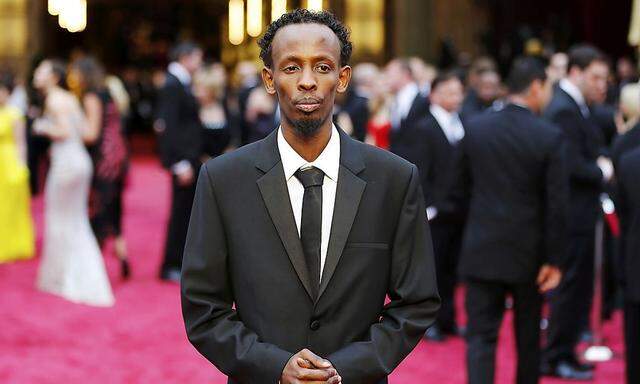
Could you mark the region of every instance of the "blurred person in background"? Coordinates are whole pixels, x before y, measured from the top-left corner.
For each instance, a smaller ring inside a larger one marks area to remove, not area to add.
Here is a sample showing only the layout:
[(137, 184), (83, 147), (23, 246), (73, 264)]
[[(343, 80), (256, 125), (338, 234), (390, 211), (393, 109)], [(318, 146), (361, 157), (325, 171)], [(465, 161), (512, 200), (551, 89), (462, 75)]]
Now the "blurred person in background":
[(367, 129), (367, 123), (369, 119), (369, 114), (368, 99), (357, 94), (354, 87), (349, 87), (346, 93), (336, 94), (336, 103), (334, 106), (333, 116), (334, 122), (352, 137), (360, 141), (364, 141)]
[(403, 58), (397, 58), (388, 63), (383, 73), (393, 100), (390, 105), (390, 119), (391, 123), (390, 142), (390, 151), (414, 163), (419, 162), (418, 158), (426, 154), (421, 153), (421, 142), (415, 138), (417, 123), (428, 114), (428, 99), (421, 95), (412, 73), (408, 60)]
[(454, 291), (456, 283), (456, 269), (462, 236), (462, 229), (464, 222), (464, 216), (448, 208), (446, 202), (452, 169), (451, 165), (459, 143), (465, 135), (464, 123), (458, 114), (464, 97), (464, 86), (455, 72), (445, 72), (435, 77), (431, 85), (429, 113), (426, 119), (421, 122), (425, 134), (422, 142), (425, 161), (420, 172), (426, 179), (425, 186), (425, 196), (433, 243), (436, 263), (436, 274), (438, 278), (438, 289), (443, 303), (435, 324), (426, 333), (427, 338), (436, 341), (443, 341), (447, 335), (458, 335), (455, 319)]
[[(238, 114), (240, 119), (241, 143), (243, 145), (258, 140), (251, 135), (252, 126), (256, 121), (247, 121), (247, 109), (249, 98), (254, 89), (260, 85), (258, 70), (258, 68), (256, 64), (250, 61), (241, 61), (235, 66), (234, 77), (234, 81), (236, 90), (238, 109)], [(250, 117), (254, 116), (250, 113)]]
[(183, 42), (176, 45), (171, 52), (171, 62), (168, 67), (165, 80), (158, 96), (156, 128), (159, 133), (159, 140), (162, 164), (172, 175), (172, 196), (170, 216), (168, 223), (164, 259), (160, 271), (160, 279), (169, 281), (179, 282), (182, 257), (191, 209), (195, 192), (195, 181), (204, 153), (202, 142), (202, 123), (200, 119), (200, 106), (192, 90), (192, 77), (202, 66), (203, 50), (192, 42)]
[(543, 374), (577, 380), (589, 380), (593, 378), (594, 365), (579, 363), (575, 349), (581, 333), (588, 329), (589, 317), (594, 289), (594, 250), (596, 222), (602, 214), (600, 198), (604, 185), (613, 178), (613, 167), (611, 161), (602, 155), (604, 143), (602, 131), (593, 118), (591, 107), (605, 101), (609, 71), (606, 59), (597, 48), (587, 45), (577, 45), (569, 51), (568, 76), (560, 81), (552, 99), (544, 113), (546, 119), (561, 128), (565, 138), (570, 195), (569, 206), (569, 239), (568, 256), (563, 281), (551, 297), (551, 309), (547, 341), (542, 367)]
[(233, 117), (230, 113), (224, 101), (226, 82), (226, 75), (222, 66), (209, 66), (196, 73), (194, 77), (194, 93), (200, 104), (200, 119), (204, 128), (202, 137), (203, 149), (206, 159), (216, 157), (238, 146), (239, 142), (239, 130)]
[(552, 84), (556, 85), (561, 79), (565, 78), (567, 74), (568, 58), (567, 54), (563, 52), (557, 52), (552, 55), (549, 61), (547, 69), (547, 73), (548, 79)]
[(50, 167), (45, 186), (45, 229), (41, 262), (37, 280), (38, 287), (42, 290), (62, 297), (73, 302), (97, 306), (110, 306), (114, 304), (114, 299), (98, 243), (91, 228), (88, 209), (89, 194), (93, 170), (91, 159), (83, 143), (83, 138), (87, 132), (87, 122), (80, 104), (75, 96), (63, 88), (66, 77), (66, 66), (57, 60), (44, 60), (38, 67), (34, 75), (34, 86), (45, 94), (45, 103), (43, 116), (34, 122), (34, 132), (48, 137), (52, 140)]
[(247, 100), (244, 115), (244, 122), (247, 135), (246, 138), (246, 143), (252, 143), (268, 136), (277, 126), (279, 122), (279, 117), (277, 109), (277, 102), (275, 98), (268, 94), (263, 87), (254, 87), (251, 91)]
[(438, 73), (437, 69), (432, 65), (427, 63), (419, 57), (411, 57), (409, 60), (409, 64), (411, 68), (414, 78), (418, 86), (420, 94), (424, 97), (428, 97), (430, 93), (431, 89), (431, 84), (433, 80), (434, 80)]
[[(390, 146), (391, 120), (390, 119), (390, 108), (393, 101), (393, 96), (389, 93), (390, 86), (387, 80), (383, 76), (382, 81), (378, 80), (376, 86), (372, 86), (367, 90), (368, 104), (370, 111), (370, 118), (367, 124), (367, 134), (364, 141), (372, 145), (388, 150)], [(375, 67), (364, 67), (372, 74), (377, 73), (376, 78), (381, 79), (381, 72)], [(353, 70), (355, 75), (355, 68), (360, 68), (357, 64)], [(374, 68), (377, 72), (373, 72)]]
[(515, 60), (507, 82), (511, 93), (508, 104), (501, 110), (488, 112), (469, 122), (454, 167), (456, 174), (450, 200), (459, 211), (468, 211), (458, 272), (466, 283), (465, 305), (468, 321), (466, 334), (468, 383), (473, 384), (495, 383), (495, 361), (497, 341), (508, 294), (514, 301), (514, 327), (517, 351), (517, 370), (515, 382), (519, 384), (538, 383), (540, 359), (540, 322), (542, 307), (542, 294), (556, 287), (561, 279), (560, 267), (563, 263), (566, 245), (566, 208), (568, 198), (561, 131), (539, 117), (551, 94), (551, 83), (546, 81), (545, 68), (537, 59), (529, 57)]
[(13, 74), (7, 71), (0, 71), (0, 214), (0, 263), (31, 258), (34, 254), (34, 234), (30, 204), (29, 173), (27, 165), (27, 150), (24, 114), (21, 110), (10, 104), (10, 97), (14, 88), (15, 82)]
[(640, 383), (640, 281), (638, 277), (640, 273), (640, 148), (636, 148), (622, 156), (617, 168), (618, 200), (617, 210), (619, 214), (621, 227), (621, 243), (620, 247), (623, 269), (625, 354), (626, 358), (626, 384)]
[(474, 80), (472, 85), (468, 92), (462, 105), (461, 114), (464, 118), (468, 120), (490, 108), (501, 95), (501, 78), (497, 71), (492, 69), (482, 69), (477, 72), (477, 80)]
[(365, 98), (369, 100), (374, 97), (379, 93), (380, 79), (380, 70), (376, 64), (367, 62), (355, 64), (352, 71), (353, 85), (352, 85), (357, 95)]
[(90, 196), (89, 211), (92, 228), (99, 243), (103, 248), (107, 239), (114, 237), (114, 249), (121, 266), (121, 277), (126, 280), (130, 275), (130, 267), (127, 255), (126, 242), (122, 231), (123, 197), (128, 159), (127, 146), (122, 123), (121, 112), (125, 107), (118, 107), (117, 99), (113, 98), (106, 85), (104, 68), (94, 57), (84, 56), (72, 63), (69, 75), (70, 85), (80, 98), (87, 120), (84, 140), (92, 159), (94, 169)]
[(623, 86), (620, 96), (619, 107), (622, 119), (617, 125), (618, 136), (614, 141), (611, 152), (611, 158), (615, 169), (617, 169), (620, 158), (626, 153), (640, 146), (640, 84), (636, 83), (633, 83)]

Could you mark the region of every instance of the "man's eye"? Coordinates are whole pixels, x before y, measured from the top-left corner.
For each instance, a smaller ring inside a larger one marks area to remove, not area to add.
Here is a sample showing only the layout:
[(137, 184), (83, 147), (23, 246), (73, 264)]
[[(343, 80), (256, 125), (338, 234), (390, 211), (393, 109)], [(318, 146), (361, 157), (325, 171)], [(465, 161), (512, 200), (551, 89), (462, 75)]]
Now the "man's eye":
[(330, 71), (331, 69), (330, 65), (322, 64), (317, 66), (318, 70), (325, 73)]
[(283, 69), (283, 70), (288, 73), (293, 72), (297, 70), (297, 66), (288, 66)]

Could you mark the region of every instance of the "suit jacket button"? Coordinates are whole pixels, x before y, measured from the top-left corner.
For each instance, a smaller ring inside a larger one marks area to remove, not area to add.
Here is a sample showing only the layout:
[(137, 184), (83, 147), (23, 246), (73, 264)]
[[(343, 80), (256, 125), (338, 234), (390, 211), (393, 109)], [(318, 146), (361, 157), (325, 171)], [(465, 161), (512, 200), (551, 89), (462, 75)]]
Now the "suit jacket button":
[(317, 320), (313, 320), (310, 325), (310, 329), (314, 331), (318, 330), (320, 327), (320, 322)]

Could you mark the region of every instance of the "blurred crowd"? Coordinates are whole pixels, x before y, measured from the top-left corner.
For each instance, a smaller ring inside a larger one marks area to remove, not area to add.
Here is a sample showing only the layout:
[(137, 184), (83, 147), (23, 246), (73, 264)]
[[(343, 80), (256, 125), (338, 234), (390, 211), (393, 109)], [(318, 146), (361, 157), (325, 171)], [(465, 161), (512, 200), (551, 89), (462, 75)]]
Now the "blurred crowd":
[[(435, 251), (439, 290), (444, 303), (437, 322), (424, 336), (435, 343), (450, 337), (467, 337), (470, 382), (492, 382), (497, 335), (504, 308), (515, 307), (519, 359), (518, 383), (537, 382), (537, 373), (590, 381), (594, 367), (576, 356), (576, 344), (593, 337), (590, 318), (596, 273), (602, 278), (601, 293), (604, 304), (598, 316), (608, 320), (614, 310), (624, 306), (629, 384), (640, 382), (640, 293), (632, 273), (640, 273), (638, 249), (638, 177), (640, 173), (640, 90), (636, 61), (623, 56), (614, 63), (594, 46), (582, 45), (545, 56), (528, 55), (538, 65), (516, 60), (510, 73), (501, 73), (492, 57), (455, 61), (449, 68), (437, 68), (418, 57), (396, 58), (382, 66), (372, 63), (355, 63), (349, 90), (337, 97), (333, 118), (336, 125), (354, 138), (388, 150), (416, 164), (420, 170)], [(66, 62), (51, 58), (43, 59), (23, 81), (3, 69), (0, 79), (0, 263), (32, 257), (35, 253), (30, 198), (44, 187), (46, 227), (37, 287), (79, 303), (112, 306), (114, 299), (101, 255), (106, 241), (112, 240), (124, 280), (132, 275), (122, 230), (123, 198), (130, 161), (130, 134), (147, 130), (157, 138), (157, 152), (171, 179), (172, 197), (163, 264), (158, 268), (161, 280), (179, 281), (182, 256), (199, 167), (207, 160), (263, 138), (279, 126), (278, 102), (263, 89), (259, 67), (255, 62), (241, 61), (231, 69), (207, 60), (200, 46), (184, 41), (173, 48), (167, 69), (145, 74), (133, 68), (108, 72), (93, 56), (76, 51)], [(516, 206), (499, 206), (502, 191), (515, 189), (555, 205), (533, 207), (542, 219), (530, 225), (557, 229), (557, 233), (546, 233), (541, 249), (533, 239), (529, 250), (526, 235), (511, 230), (518, 226)], [(530, 153), (548, 161), (548, 175), (534, 175), (555, 186), (526, 191), (528, 184), (510, 180), (508, 185), (483, 182), (502, 171), (482, 167), (494, 154), (507, 170)], [(488, 227), (513, 237), (503, 258), (484, 255), (479, 244), (493, 236)], [(541, 265), (556, 268), (543, 271), (554, 289), (543, 296), (550, 304), (550, 318), (540, 321), (543, 299), (538, 299), (536, 280)], [(514, 143), (498, 133), (483, 137), (485, 131), (502, 126), (541, 131), (538, 136)], [(467, 283), (467, 330), (456, 323), (455, 293), (457, 284)], [(545, 349), (539, 350), (540, 325), (548, 332)], [(477, 155), (476, 139), (488, 143), (488, 153)], [(511, 267), (514, 252), (526, 255), (524, 261)], [(478, 219), (486, 212), (499, 210), (503, 216)], [(594, 254), (603, 253), (602, 270), (596, 268)], [(530, 113), (519, 115), (513, 105)], [(601, 227), (602, 242), (595, 241)]]

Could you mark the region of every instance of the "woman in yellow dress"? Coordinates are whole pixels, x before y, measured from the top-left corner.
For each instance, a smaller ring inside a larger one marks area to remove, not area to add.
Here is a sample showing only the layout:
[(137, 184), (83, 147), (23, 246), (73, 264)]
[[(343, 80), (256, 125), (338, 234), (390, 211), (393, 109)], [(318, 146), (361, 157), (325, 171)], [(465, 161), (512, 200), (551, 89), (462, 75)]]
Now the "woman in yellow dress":
[(30, 206), (29, 174), (26, 164), (25, 125), (21, 111), (8, 103), (14, 84), (13, 76), (8, 73), (0, 73), (0, 263), (29, 258), (34, 255), (34, 240), (33, 227)]

